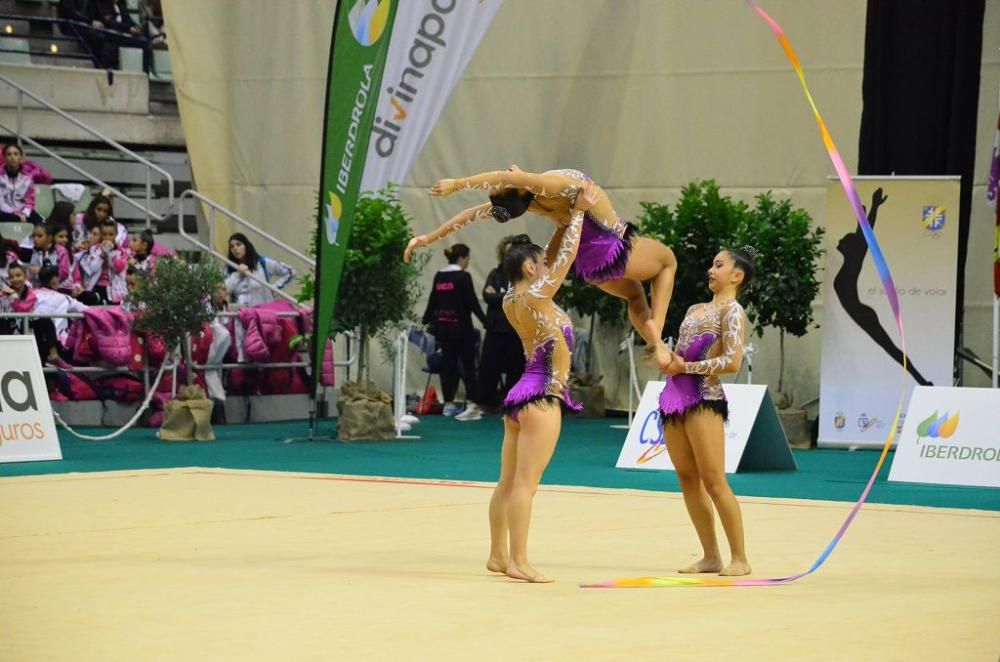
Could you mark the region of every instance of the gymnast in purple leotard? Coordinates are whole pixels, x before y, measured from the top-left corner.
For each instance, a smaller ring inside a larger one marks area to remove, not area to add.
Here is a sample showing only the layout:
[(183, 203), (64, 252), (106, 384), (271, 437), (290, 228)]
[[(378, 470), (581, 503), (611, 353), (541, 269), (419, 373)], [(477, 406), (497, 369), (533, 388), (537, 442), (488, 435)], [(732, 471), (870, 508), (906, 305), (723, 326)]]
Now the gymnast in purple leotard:
[(533, 244), (527, 234), (515, 238), (504, 258), (504, 270), (512, 285), (503, 301), (504, 313), (522, 342), (526, 358), (525, 371), (504, 400), (505, 414), (500, 476), (489, 506), (491, 545), (487, 568), (515, 579), (536, 583), (552, 581), (528, 563), (527, 542), (533, 497), (558, 440), (563, 406), (577, 410), (581, 409), (570, 397), (568, 383), (573, 345), (572, 329), (569, 318), (553, 301), (577, 254), (586, 210), (597, 200), (598, 187), (588, 184), (583, 187), (572, 208), (569, 224), (558, 227), (545, 249)]
[[(633, 226), (619, 217), (605, 192), (598, 187), (598, 201), (585, 215), (579, 251), (573, 269), (575, 275), (610, 294), (627, 300), (630, 320), (647, 345), (647, 352), (662, 369), (671, 361), (671, 355), (661, 338), (676, 271), (676, 259), (670, 248), (652, 239), (637, 236)], [(481, 220), (508, 221), (530, 211), (546, 218), (559, 226), (566, 225), (578, 191), (593, 180), (578, 170), (552, 170), (539, 174), (525, 172), (513, 165), (509, 170), (484, 173), (465, 178), (440, 180), (431, 189), (431, 195), (443, 197), (460, 190), (482, 190), (490, 193), (490, 202), (463, 211), (432, 232), (412, 239), (404, 254), (404, 260), (419, 246), (425, 246)], [(651, 293), (648, 301), (642, 285), (649, 280)]]
[[(728, 576), (749, 574), (750, 567), (745, 554), (742, 518), (739, 505), (725, 477), (725, 421), (728, 416), (728, 407), (719, 376), (737, 372), (741, 365), (745, 338), (746, 316), (736, 297), (749, 284), (754, 272), (753, 248), (725, 249), (716, 255), (708, 272), (708, 285), (714, 296), (711, 302), (691, 306), (680, 327), (680, 335), (673, 360), (664, 371), (669, 377), (659, 397), (659, 408), (667, 450), (677, 475), (688, 511), (703, 549), (703, 559), (679, 571), (690, 573), (716, 572)], [(729, 542), (732, 559), (730, 564), (724, 568), (715, 532), (713, 508), (718, 513)]]

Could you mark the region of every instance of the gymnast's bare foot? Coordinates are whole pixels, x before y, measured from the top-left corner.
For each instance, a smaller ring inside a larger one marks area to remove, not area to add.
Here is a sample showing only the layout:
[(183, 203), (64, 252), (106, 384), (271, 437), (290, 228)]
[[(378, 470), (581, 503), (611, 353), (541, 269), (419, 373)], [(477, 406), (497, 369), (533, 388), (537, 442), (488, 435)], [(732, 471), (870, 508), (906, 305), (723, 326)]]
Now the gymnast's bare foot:
[(679, 573), (686, 574), (713, 573), (719, 573), (722, 569), (722, 562), (720, 558), (710, 558), (706, 557), (693, 564), (679, 570)]
[(507, 558), (491, 555), (486, 563), (486, 567), (488, 571), (497, 573), (506, 574), (509, 562)]
[(554, 580), (542, 574), (526, 563), (517, 565), (510, 561), (507, 566), (506, 575), (510, 578), (531, 583), (552, 583)]
[(734, 560), (726, 568), (722, 569), (719, 573), (720, 576), (743, 576), (751, 573), (751, 568), (749, 564), (745, 559), (741, 560)]

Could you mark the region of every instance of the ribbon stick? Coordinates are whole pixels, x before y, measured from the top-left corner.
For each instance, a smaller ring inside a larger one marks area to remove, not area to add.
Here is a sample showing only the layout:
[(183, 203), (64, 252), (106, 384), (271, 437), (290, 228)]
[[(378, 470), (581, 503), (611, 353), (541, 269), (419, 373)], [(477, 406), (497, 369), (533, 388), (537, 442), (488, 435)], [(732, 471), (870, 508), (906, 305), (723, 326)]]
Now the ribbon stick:
[(752, 0), (745, 1), (771, 27), (797, 75), (820, 130), (824, 144), (845, 193), (850, 202), (867, 244), (887, 297), (899, 332), (903, 357), (903, 385), (892, 425), (878, 461), (863, 491), (834, 537), (807, 570), (786, 577), (761, 579), (664, 577), (643, 577), (618, 579), (595, 584), (584, 584), (582, 588), (636, 588), (693, 586), (712, 587), (735, 586), (768, 586), (791, 583), (813, 573), (824, 564), (843, 537), (867, 498), (891, 446), (902, 410), (906, 392), (905, 385), (907, 357), (903, 325), (896, 288), (887, 263), (867, 217), (854, 184), (808, 88), (803, 70), (791, 43), (778, 23)]

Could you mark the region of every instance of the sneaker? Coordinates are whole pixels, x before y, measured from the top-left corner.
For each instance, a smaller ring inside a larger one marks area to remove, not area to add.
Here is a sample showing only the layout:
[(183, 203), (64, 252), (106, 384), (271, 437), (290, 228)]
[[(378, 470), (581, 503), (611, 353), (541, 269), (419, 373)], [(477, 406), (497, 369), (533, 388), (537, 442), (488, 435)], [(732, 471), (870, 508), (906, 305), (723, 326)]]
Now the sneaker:
[(455, 416), (461, 413), (463, 410), (459, 407), (453, 404), (446, 404), (443, 408), (442, 414), (447, 417)]
[(482, 417), (482, 412), (478, 406), (474, 405), (469, 405), (464, 411), (455, 416), (455, 420), (464, 421), (471, 421), (480, 420)]
[(483, 417), (482, 412), (478, 410), (471, 412), (466, 411), (456, 416), (454, 420), (465, 422), (481, 420)]

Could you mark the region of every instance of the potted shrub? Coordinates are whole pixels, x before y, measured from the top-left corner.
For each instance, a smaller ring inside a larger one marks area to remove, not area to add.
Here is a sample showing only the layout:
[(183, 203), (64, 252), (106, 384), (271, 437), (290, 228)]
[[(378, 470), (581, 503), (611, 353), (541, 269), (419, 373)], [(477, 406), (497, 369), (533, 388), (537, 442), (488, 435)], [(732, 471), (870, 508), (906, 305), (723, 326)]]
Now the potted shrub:
[(160, 258), (153, 272), (140, 279), (136, 288), (130, 291), (127, 300), (135, 311), (135, 326), (137, 330), (161, 337), (175, 355), (183, 349), (187, 370), (187, 386), (179, 390), (179, 398), (167, 403), (159, 438), (166, 440), (210, 440), (214, 438), (210, 422), (214, 403), (207, 398), (203, 389), (193, 385), (194, 375), (187, 336), (200, 333), (203, 325), (212, 321), (216, 315), (210, 304), (212, 295), (223, 283), (221, 270), (206, 257), (198, 262), (189, 262), (180, 257)]
[(719, 249), (733, 244), (747, 223), (747, 204), (720, 195), (718, 184), (714, 180), (693, 181), (683, 188), (681, 196), (672, 211), (668, 205), (651, 202), (641, 202), (644, 212), (636, 220), (641, 233), (662, 242), (673, 249), (678, 263), (673, 293), (663, 333), (664, 338), (677, 338), (680, 324), (690, 306), (706, 301), (709, 295), (706, 280), (706, 270)]
[[(338, 293), (338, 303), (331, 328), (332, 334), (357, 329), (361, 343), (355, 381), (343, 384), (338, 401), (338, 438), (342, 440), (395, 438), (395, 431), (390, 396), (370, 386), (370, 346), (372, 338), (379, 339), (385, 352), (390, 355), (393, 335), (415, 320), (413, 310), (422, 293), (419, 276), (430, 255), (417, 255), (407, 264), (400, 259), (412, 235), (409, 217), (399, 201), (397, 186), (390, 184), (382, 190), (363, 194), (356, 205)], [(312, 273), (303, 277), (300, 301), (313, 301)], [(312, 248), (315, 255), (315, 234)]]
[(749, 212), (743, 243), (750, 243), (760, 251), (762, 264), (747, 295), (749, 320), (758, 336), (762, 336), (764, 327), (775, 327), (779, 333), (779, 371), (776, 402), (787, 437), (793, 446), (808, 447), (812, 441), (805, 411), (794, 407), (793, 395), (786, 391), (784, 378), (785, 364), (785, 335), (789, 334), (799, 337), (805, 335), (814, 320), (812, 304), (819, 292), (820, 285), (816, 275), (817, 264), (824, 252), (822, 248), (824, 229), (813, 226), (811, 217), (804, 209), (793, 208), (789, 200), (776, 201), (769, 192), (756, 196), (754, 206)]

